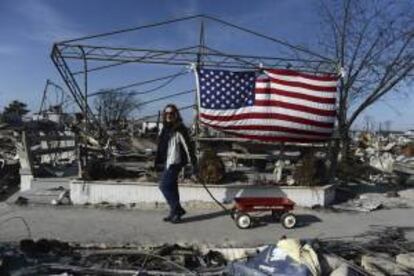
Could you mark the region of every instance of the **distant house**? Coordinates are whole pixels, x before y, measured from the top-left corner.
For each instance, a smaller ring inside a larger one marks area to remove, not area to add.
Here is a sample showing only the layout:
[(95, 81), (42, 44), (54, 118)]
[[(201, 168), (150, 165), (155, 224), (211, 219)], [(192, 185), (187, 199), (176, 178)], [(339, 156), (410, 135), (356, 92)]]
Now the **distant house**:
[(157, 133), (161, 130), (163, 125), (162, 122), (152, 121), (143, 121), (141, 127), (141, 132), (142, 134), (155, 133), (153, 132)]
[(403, 134), (407, 137), (414, 138), (414, 129), (412, 129), (407, 131)]

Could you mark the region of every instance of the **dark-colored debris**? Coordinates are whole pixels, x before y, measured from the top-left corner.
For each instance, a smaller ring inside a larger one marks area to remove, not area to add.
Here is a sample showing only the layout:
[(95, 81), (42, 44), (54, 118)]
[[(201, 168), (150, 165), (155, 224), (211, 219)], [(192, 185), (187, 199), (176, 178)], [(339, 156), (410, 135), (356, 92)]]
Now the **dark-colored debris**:
[(223, 266), (227, 265), (227, 261), (226, 260), (220, 252), (210, 250), (205, 256), (204, 256), (208, 266)]
[(298, 164), (293, 174), (293, 179), (295, 180), (295, 184), (302, 186), (317, 186), (326, 183), (327, 170), (325, 164), (323, 160), (315, 157), (315, 152), (311, 151), (304, 155), (303, 159)]
[(85, 180), (104, 180), (108, 179), (129, 178), (134, 178), (142, 176), (142, 172), (130, 171), (123, 168), (119, 166), (113, 165), (109, 163), (97, 161), (93, 161), (95, 162), (90, 162), (84, 170), (82, 178)]
[(386, 196), (389, 197), (394, 197), (392, 198), (396, 197), (399, 197), (399, 195), (397, 191), (390, 191), (386, 193)]
[(226, 275), (226, 262), (221, 253), (213, 251), (203, 254), (195, 248), (175, 245), (166, 245), (161, 247), (142, 250), (134, 249), (103, 249), (93, 250), (89, 248), (73, 247), (67, 243), (56, 240), (41, 239), (36, 241), (28, 238), (20, 242), (19, 247), (13, 246), (4, 246), (0, 243), (0, 267), (1, 275), (120, 275)]
[(192, 270), (197, 270), (201, 268), (214, 267), (223, 267), (227, 264), (224, 258), (221, 253), (213, 251), (208, 252), (204, 257), (198, 250), (188, 247), (184, 247), (174, 244), (176, 245), (167, 245), (155, 250), (155, 253), (179, 264)]
[(47, 190), (49, 191), (63, 191), (66, 189), (62, 186), (58, 186), (60, 187), (54, 187)]
[(20, 250), (25, 253), (30, 255), (43, 254), (53, 253), (62, 255), (71, 253), (72, 252), (71, 248), (68, 243), (63, 242), (56, 240), (41, 239), (37, 241), (33, 241), (32, 239), (25, 239), (20, 241)]
[(29, 201), (27, 198), (20, 196), (15, 200), (15, 204), (21, 206), (27, 205)]
[[(0, 154), (0, 201), (6, 199), (18, 190), (19, 188), (20, 179), (19, 170), (20, 167), (18, 163), (16, 164), (5, 164), (1, 162), (1, 151)], [(0, 143), (2, 143), (1, 139)]]

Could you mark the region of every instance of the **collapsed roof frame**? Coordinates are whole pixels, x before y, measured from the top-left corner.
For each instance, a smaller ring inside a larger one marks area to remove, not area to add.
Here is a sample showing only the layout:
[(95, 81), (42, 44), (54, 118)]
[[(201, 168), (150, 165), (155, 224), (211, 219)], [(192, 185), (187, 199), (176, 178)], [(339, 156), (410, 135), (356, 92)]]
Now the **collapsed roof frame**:
[[(88, 95), (88, 73), (126, 64), (137, 63), (157, 64), (177, 66), (192, 65), (216, 68), (239, 69), (257, 69), (263, 67), (286, 67), (304, 71), (310, 70), (315, 73), (315, 69), (327, 64), (329, 68), (337, 68), (338, 62), (299, 46), (293, 45), (285, 41), (262, 34), (254, 31), (208, 15), (194, 15), (155, 23), (147, 25), (130, 28), (58, 42), (53, 45), (51, 59), (68, 88), (75, 102), (83, 113), (87, 122), (90, 120), (100, 128), (98, 121), (95, 117), (88, 103), (88, 97), (99, 94), (99, 91)], [(106, 37), (185, 21), (200, 20), (200, 32), (198, 45), (172, 50), (164, 50), (121, 47), (99, 46), (80, 43), (90, 39)], [(204, 23), (206, 19), (267, 40), (283, 46), (295, 51), (312, 57), (314, 59), (298, 59), (277, 57), (231, 54), (222, 52), (205, 45), (204, 36)], [(68, 60), (79, 60), (83, 62), (83, 70), (73, 71), (68, 64)], [(88, 61), (99, 61), (112, 63), (90, 68), (89, 66)], [(155, 101), (191, 92), (185, 91), (175, 94), (153, 100)], [(79, 84), (76, 79), (76, 75), (83, 75), (83, 84)], [(134, 84), (137, 85), (152, 82), (148, 80)], [(300, 67), (298, 63), (310, 65)], [(194, 105), (183, 107), (184, 110)], [(154, 101), (146, 101), (146, 104)]]
[(54, 89), (53, 94), (55, 94), (56, 101), (55, 105), (61, 105), (63, 109), (63, 105), (67, 102), (67, 100), (65, 96), (68, 96), (66, 92), (62, 87), (51, 80), (47, 79), (43, 92), (41, 102), (38, 113), (39, 115), (43, 112), (47, 111), (47, 101), (50, 96), (51, 92), (50, 89)]

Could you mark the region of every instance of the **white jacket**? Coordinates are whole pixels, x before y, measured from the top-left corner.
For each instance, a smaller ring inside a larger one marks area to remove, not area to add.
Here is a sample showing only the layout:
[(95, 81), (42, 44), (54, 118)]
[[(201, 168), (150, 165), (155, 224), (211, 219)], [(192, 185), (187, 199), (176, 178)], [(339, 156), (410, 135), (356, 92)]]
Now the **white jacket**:
[(168, 144), (168, 149), (167, 153), (166, 166), (167, 170), (172, 164), (180, 164), (182, 160), (180, 148), (180, 143), (182, 145), (187, 156), (187, 160), (191, 161), (191, 158), (188, 146), (185, 141), (184, 137), (183, 136), (180, 132), (176, 131), (171, 137)]

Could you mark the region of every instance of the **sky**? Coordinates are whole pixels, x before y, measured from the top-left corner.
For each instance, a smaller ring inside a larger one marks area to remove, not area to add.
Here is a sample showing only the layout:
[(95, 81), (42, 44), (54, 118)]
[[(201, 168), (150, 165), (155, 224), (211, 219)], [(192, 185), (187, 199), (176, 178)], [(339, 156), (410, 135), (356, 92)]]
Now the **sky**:
[[(146, 1), (124, 0), (120, 1), (98, 0), (0, 0), (0, 110), (14, 99), (27, 103), (30, 110), (38, 111), (47, 78), (67, 89), (52, 62), (50, 56), (53, 43), (64, 40), (152, 23), (197, 14), (207, 14), (291, 43), (308, 46), (320, 52), (313, 44), (318, 34), (319, 22), (317, 7), (318, 0), (266, 0), (258, 1), (242, 0), (212, 1), (180, 0), (156, 0)], [(195, 88), (194, 76), (190, 71), (188, 66), (162, 66), (135, 64), (91, 74), (88, 80), (88, 90), (93, 92), (106, 88), (111, 88), (187, 70), (188, 74), (177, 78), (171, 85), (157, 91), (140, 96), (139, 101), (146, 101), (171, 93)], [(173, 50), (177, 48), (196, 45), (198, 41), (199, 21), (190, 21), (169, 26), (119, 35), (103, 39), (87, 41), (90, 45), (124, 46), (142, 48)], [(285, 50), (273, 43), (224, 27), (212, 22), (205, 22), (205, 35), (206, 45), (229, 53), (262, 55), (283, 57)], [(404, 130), (414, 127), (414, 96), (411, 89), (399, 94), (391, 94), (361, 115), (355, 126), (362, 126), (366, 117), (377, 122), (392, 121), (392, 128)], [(156, 113), (168, 101), (161, 101), (151, 105), (143, 106), (137, 115), (139, 117)], [(185, 95), (169, 100), (180, 106), (192, 104), (194, 100), (193, 95)], [(191, 118), (191, 109), (184, 113), (184, 118)], [(147, 86), (139, 89), (150, 89), (155, 86)], [(77, 111), (73, 105), (70, 111)], [(50, 96), (51, 104), (55, 100)]]

